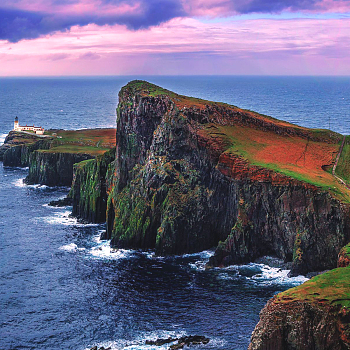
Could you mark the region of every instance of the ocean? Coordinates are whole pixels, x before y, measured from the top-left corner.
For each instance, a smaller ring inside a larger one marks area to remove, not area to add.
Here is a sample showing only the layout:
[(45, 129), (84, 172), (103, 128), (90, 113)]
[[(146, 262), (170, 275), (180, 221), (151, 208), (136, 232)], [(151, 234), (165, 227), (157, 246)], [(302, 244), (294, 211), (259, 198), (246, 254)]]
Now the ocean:
[[(122, 349), (167, 349), (144, 344), (145, 340), (195, 334), (208, 336), (212, 341), (195, 349), (247, 349), (251, 333), (259, 318), (259, 311), (274, 294), (303, 282), (303, 277), (287, 278), (288, 271), (258, 263), (219, 269), (204, 270), (205, 263), (214, 252), (211, 250), (189, 255), (165, 257), (155, 257), (152, 251), (145, 252), (129, 250), (110, 251), (109, 241), (102, 241), (98, 238), (105, 225), (82, 224), (69, 216), (71, 208), (54, 208), (46, 205), (52, 200), (64, 197), (69, 188), (51, 188), (39, 185), (27, 186), (21, 182), (29, 170), (16, 168), (4, 168), (0, 163), (0, 349), (74, 349), (78, 350), (89, 349), (94, 345)], [(344, 134), (350, 134), (350, 78), (312, 77), (83, 77), (79, 78), (0, 78), (0, 143), (13, 126), (14, 117), (18, 116), (21, 124), (33, 124), (47, 128), (73, 129), (114, 126), (119, 87), (136, 78), (147, 80), (179, 93), (229, 103), (307, 127), (330, 128)]]

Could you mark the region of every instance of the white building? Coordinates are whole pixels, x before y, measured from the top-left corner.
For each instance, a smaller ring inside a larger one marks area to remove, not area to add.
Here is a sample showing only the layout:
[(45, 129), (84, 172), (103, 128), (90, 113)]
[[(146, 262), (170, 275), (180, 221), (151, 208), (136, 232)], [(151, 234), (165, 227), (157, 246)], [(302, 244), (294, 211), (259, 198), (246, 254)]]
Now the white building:
[(44, 128), (40, 127), (32, 126), (25, 125), (27, 126), (20, 126), (19, 124), (18, 117), (16, 117), (14, 123), (14, 131), (32, 131), (39, 135), (43, 135), (44, 133)]

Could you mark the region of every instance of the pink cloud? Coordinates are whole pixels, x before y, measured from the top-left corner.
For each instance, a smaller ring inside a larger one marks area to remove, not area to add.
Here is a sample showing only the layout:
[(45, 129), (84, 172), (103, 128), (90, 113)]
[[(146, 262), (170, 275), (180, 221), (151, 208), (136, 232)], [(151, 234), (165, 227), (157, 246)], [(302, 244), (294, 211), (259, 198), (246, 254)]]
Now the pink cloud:
[(69, 33), (57, 33), (49, 37), (44, 37), (34, 40), (24, 40), (15, 44), (0, 41), (0, 75), (34, 75), (135, 74), (350, 74), (350, 63), (348, 59), (350, 52), (350, 19), (309, 19), (275, 20), (269, 19), (232, 21), (221, 23), (204, 23), (198, 20), (189, 18), (183, 19), (177, 18), (159, 26), (140, 31), (131, 31), (120, 25), (99, 27), (95, 25), (80, 27), (73, 27)]

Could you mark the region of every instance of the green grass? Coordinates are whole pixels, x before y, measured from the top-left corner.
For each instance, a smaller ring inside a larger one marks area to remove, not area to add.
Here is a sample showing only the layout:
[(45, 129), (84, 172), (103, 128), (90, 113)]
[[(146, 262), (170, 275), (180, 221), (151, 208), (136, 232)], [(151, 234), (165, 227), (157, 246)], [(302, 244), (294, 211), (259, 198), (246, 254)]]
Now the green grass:
[(311, 141), (303, 137), (277, 134), (272, 131), (237, 125), (233, 126), (212, 125), (207, 125), (205, 129), (209, 137), (219, 143), (223, 153), (230, 154), (241, 157), (249, 162), (247, 167), (252, 166), (268, 169), (299, 181), (313, 185), (323, 190), (328, 191), (336, 198), (344, 202), (350, 202), (350, 192), (345, 186), (341, 184), (332, 176), (330, 164), (334, 163), (340, 145), (339, 138), (339, 134), (331, 134), (326, 130), (315, 130), (309, 131), (317, 135), (316, 141)]
[[(192, 97), (182, 96), (145, 81), (135, 80), (127, 84), (123, 89), (129, 89), (128, 94), (132, 95), (138, 93), (142, 96), (149, 96), (168, 95), (180, 109), (184, 107), (204, 109), (207, 105), (227, 108), (235, 112), (239, 112), (247, 115), (248, 120), (259, 119), (264, 122), (259, 124), (260, 128), (255, 126), (254, 120), (251, 126), (206, 124), (205, 130), (210, 139), (218, 143), (222, 152), (237, 155), (247, 160), (251, 165), (270, 170), (296, 180), (313, 185), (331, 193), (336, 198), (345, 202), (350, 202), (350, 191), (333, 177), (331, 173), (331, 166), (334, 161), (343, 135), (324, 129), (309, 129), (285, 122), (269, 116), (246, 110), (220, 102), (212, 102)], [(350, 138), (339, 167), (340, 176), (350, 180)], [(264, 128), (269, 124), (273, 124), (272, 128)], [(283, 151), (276, 149), (276, 143)], [(289, 159), (284, 155), (289, 154)], [(290, 130), (289, 134), (286, 130)]]
[(331, 305), (345, 307), (350, 309), (350, 268), (347, 267), (335, 269), (314, 277), (308, 281), (301, 285), (290, 289), (277, 295), (276, 298), (276, 302), (283, 303), (297, 301), (305, 301), (313, 303), (320, 302), (326, 303)]
[(49, 150), (41, 150), (41, 152), (50, 153), (63, 153), (86, 154), (94, 156), (100, 155), (115, 147), (115, 129), (84, 129), (82, 130), (51, 130), (47, 131), (47, 135), (57, 134), (51, 140), (51, 145)]
[(348, 184), (350, 183), (350, 136), (346, 136), (346, 139), (343, 150), (339, 159), (338, 164), (336, 168), (336, 175), (337, 175), (341, 178)]
[(40, 150), (40, 152), (45, 153), (63, 153), (82, 154), (88, 154), (94, 156), (100, 155), (109, 150), (108, 148), (101, 148), (89, 146), (85, 146), (65, 144), (66, 145), (59, 145), (55, 147), (53, 147), (48, 150)]

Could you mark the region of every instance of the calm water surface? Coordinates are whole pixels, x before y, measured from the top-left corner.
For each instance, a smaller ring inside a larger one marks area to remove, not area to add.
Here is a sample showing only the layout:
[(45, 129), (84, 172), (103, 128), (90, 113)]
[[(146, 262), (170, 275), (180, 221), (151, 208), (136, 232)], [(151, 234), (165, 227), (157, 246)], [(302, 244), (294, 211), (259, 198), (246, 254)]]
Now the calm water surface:
[[(260, 310), (272, 295), (301, 282), (302, 278), (287, 279), (286, 271), (257, 264), (205, 271), (204, 266), (212, 251), (197, 254), (157, 259), (152, 252), (127, 251), (111, 252), (107, 241), (99, 241), (99, 235), (104, 225), (81, 225), (68, 216), (71, 208), (54, 208), (47, 206), (48, 201), (65, 196), (69, 189), (22, 185), (22, 180), (27, 174), (27, 169), (5, 168), (0, 163), (0, 349), (85, 349), (95, 345), (110, 346), (114, 349), (153, 349), (144, 345), (146, 339), (193, 334), (206, 335), (211, 339), (210, 343), (195, 349), (246, 349)], [(182, 77), (147, 77), (148, 80), (180, 93), (230, 103), (310, 127), (328, 128), (330, 122), (332, 129), (342, 133), (350, 134), (349, 118), (350, 78), (340, 78)], [(0, 136), (12, 129), (13, 118), (17, 115), (22, 123), (41, 125), (46, 128), (63, 128), (67, 129), (114, 126), (118, 89), (134, 77), (94, 78), (0, 79)]]

